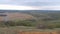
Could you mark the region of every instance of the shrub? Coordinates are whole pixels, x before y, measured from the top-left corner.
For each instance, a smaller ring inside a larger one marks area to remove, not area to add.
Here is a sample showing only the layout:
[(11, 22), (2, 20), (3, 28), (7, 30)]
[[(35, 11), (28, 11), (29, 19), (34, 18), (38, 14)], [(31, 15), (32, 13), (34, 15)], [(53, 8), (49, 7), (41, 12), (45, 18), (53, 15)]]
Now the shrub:
[(2, 23), (6, 26), (33, 26), (37, 23), (36, 22), (29, 20), (18, 20), (16, 21), (10, 21), (4, 22)]

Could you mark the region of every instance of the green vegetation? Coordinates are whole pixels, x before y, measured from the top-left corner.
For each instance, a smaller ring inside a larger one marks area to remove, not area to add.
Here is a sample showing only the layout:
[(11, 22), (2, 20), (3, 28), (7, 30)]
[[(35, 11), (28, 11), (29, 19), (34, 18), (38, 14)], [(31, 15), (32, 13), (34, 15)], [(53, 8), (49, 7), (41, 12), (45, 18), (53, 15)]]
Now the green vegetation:
[[(46, 10), (29, 10), (27, 11), (27, 10), (26, 11), (17, 11), (17, 12), (24, 13), (24, 14), (32, 15), (34, 17), (33, 19), (26, 19), (26, 20), (24, 20), (22, 19), (22, 20), (16, 20), (15, 21), (14, 20), (12, 21), (13, 20), (5, 22), (4, 21), (3, 22), (0, 22), (0, 25), (1, 27), (5, 27), (5, 26), (10, 27), (10, 26), (28, 26), (28, 27), (36, 27), (36, 28), (42, 28), (42, 29), (46, 28), (46, 29), (54, 29), (54, 28), (60, 28), (60, 11), (46, 11)], [(42, 27), (40, 25), (42, 25)], [(13, 12), (13, 11), (10, 11)], [(16, 11), (15, 12), (16, 12)], [(43, 27), (43, 28), (42, 27)]]
[(18, 12), (25, 14), (27, 14), (33, 16), (33, 20), (32, 18), (30, 19), (21, 19), (23, 20), (17, 19), (16, 20), (4, 21), (0, 22), (0, 34), (16, 34), (21, 31), (46, 31), (44, 32), (48, 31), (47, 32), (51, 31), (49, 32), (58, 31), (60, 30), (60, 11), (52, 11), (40, 10), (28, 10), (24, 11), (26, 10), (22, 11), (18, 10), (19, 11), (15, 10), (10, 10), (12, 11), (8, 10), (0, 10), (2, 11), (10, 13), (15, 13), (13, 12), (17, 13), (16, 12), (20, 13)]
[(36, 21), (32, 20), (18, 20), (14, 21), (10, 21), (4, 22), (5, 21), (1, 22), (0, 21), (0, 26), (32, 26), (32, 27), (36, 25)]
[[(34, 27), (38, 28), (39, 29), (45, 29), (43, 28), (48, 29), (60, 28), (60, 23), (56, 23), (44, 24), (40, 24), (38, 25), (36, 21), (32, 21), (26, 20), (19, 20), (15, 21), (11, 21), (3, 22), (0, 23), (0, 27), (5, 27), (16, 26), (23, 26)], [(42, 27), (39, 26), (43, 25), (42, 26)], [(38, 27), (36, 27), (36, 26), (37, 26)]]

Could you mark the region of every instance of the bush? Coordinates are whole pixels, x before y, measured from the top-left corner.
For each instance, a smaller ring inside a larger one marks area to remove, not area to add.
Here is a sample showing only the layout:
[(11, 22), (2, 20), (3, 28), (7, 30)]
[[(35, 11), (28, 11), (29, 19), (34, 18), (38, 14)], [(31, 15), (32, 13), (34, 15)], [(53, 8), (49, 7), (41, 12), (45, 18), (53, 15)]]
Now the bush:
[[(37, 23), (36, 22), (29, 20), (18, 20), (16, 21), (11, 21), (3, 22), (3, 25), (8, 26), (33, 26)], [(0, 26), (2, 24), (1, 22)]]
[(56, 25), (55, 29), (56, 28), (60, 28), (60, 24), (59, 23), (54, 25)]
[(53, 29), (55, 27), (49, 26), (48, 25), (48, 29)]
[(13, 21), (8, 21), (3, 23), (7, 26), (15, 26), (15, 22)]
[(23, 21), (17, 21), (16, 24), (18, 26), (34, 26), (35, 24), (34, 25), (35, 22), (25, 20)]

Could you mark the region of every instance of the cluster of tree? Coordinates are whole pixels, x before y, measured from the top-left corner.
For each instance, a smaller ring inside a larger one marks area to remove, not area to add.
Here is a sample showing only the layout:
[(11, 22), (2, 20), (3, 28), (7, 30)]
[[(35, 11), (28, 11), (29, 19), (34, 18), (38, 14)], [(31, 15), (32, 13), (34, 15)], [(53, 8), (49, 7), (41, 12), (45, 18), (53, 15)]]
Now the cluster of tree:
[(46, 25), (45, 24), (41, 24), (36, 27), (39, 29), (49, 29), (60, 28), (60, 24), (58, 23), (54, 24), (50, 24)]
[(0, 22), (0, 26), (35, 26), (36, 22), (35, 20), (18, 20), (16, 21), (4, 21)]
[(0, 27), (4, 27), (8, 26), (6, 27), (13, 26), (32, 26), (30, 27), (34, 26), (37, 26), (37, 28), (40, 29), (49, 29), (60, 28), (60, 23), (58, 23), (52, 24), (54, 23), (50, 24), (46, 25), (47, 24), (38, 24), (38, 27), (37, 24), (38, 23), (34, 20), (18, 20), (16, 21), (11, 21), (3, 22), (5, 21), (1, 22), (0, 23)]

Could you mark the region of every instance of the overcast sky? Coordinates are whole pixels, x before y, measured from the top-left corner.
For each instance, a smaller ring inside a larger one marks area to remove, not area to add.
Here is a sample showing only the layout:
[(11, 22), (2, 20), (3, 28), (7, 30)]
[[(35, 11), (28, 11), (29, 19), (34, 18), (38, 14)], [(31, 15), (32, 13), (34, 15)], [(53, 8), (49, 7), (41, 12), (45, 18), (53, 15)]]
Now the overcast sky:
[[(60, 0), (0, 0), (0, 9), (15, 9), (16, 11), (16, 9), (20, 10), (20, 9), (23, 10), (30, 10), (28, 9), (35, 10), (33, 9), (37, 10), (35, 9), (40, 10), (60, 10)], [(23, 9), (21, 9), (21, 8), (22, 8)]]

